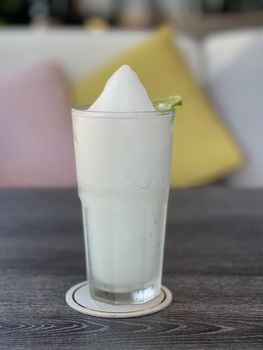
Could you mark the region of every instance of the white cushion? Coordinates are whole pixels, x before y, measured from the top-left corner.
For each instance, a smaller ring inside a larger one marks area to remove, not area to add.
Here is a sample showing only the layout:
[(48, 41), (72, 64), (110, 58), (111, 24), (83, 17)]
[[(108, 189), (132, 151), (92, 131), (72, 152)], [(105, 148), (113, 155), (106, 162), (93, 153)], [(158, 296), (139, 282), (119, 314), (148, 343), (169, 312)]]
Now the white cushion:
[(262, 135), (263, 129), (263, 29), (252, 29), (250, 30), (242, 30), (212, 35), (206, 39), (203, 46), (204, 64), (206, 70), (204, 75), (209, 93), (215, 105), (218, 109), (227, 124), (228, 124), (239, 141), (246, 155), (247, 159), (243, 167), (229, 177), (229, 184), (236, 186), (263, 186), (263, 139)]

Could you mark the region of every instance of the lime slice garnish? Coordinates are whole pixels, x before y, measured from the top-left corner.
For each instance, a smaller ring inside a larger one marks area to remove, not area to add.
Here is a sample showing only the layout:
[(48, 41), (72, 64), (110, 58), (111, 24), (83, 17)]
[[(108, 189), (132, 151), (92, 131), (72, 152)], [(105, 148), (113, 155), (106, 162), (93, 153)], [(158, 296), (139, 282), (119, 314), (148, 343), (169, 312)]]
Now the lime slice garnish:
[(155, 108), (159, 111), (165, 111), (174, 110), (176, 106), (181, 106), (182, 104), (182, 100), (180, 96), (170, 96), (165, 98), (164, 98), (153, 101), (153, 104)]

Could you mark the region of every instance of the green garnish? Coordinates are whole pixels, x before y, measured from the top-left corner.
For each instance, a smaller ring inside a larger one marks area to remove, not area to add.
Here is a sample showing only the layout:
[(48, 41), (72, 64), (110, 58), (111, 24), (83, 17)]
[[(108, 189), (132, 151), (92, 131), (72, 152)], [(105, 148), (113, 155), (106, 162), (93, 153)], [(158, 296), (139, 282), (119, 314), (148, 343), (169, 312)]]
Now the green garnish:
[(182, 100), (180, 96), (170, 96), (168, 97), (153, 101), (153, 104), (157, 111), (167, 111), (174, 110), (176, 106), (181, 106), (182, 104)]

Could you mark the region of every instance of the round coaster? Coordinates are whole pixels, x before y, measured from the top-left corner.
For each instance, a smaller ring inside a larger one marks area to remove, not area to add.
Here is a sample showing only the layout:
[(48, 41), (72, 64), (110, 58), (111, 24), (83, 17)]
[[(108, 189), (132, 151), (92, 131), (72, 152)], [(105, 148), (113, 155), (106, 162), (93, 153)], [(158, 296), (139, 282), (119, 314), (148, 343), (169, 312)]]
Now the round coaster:
[(92, 299), (89, 290), (88, 283), (89, 282), (85, 281), (74, 286), (69, 289), (66, 295), (66, 301), (69, 306), (75, 310), (80, 312), (86, 314), (99, 317), (110, 318), (125, 318), (136, 317), (151, 314), (159, 311), (164, 309), (171, 303), (172, 299), (172, 294), (170, 290), (164, 286), (162, 286), (160, 295), (153, 299), (145, 303), (128, 305), (119, 305), (109, 304)]

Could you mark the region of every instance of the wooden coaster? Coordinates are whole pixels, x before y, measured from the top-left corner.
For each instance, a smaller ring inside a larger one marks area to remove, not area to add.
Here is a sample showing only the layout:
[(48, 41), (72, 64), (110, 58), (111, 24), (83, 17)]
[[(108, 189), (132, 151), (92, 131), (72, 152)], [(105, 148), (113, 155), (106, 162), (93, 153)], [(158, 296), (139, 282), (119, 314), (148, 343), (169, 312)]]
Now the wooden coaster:
[(159, 311), (164, 309), (171, 303), (172, 299), (172, 294), (170, 290), (164, 286), (162, 286), (160, 295), (153, 299), (145, 303), (128, 305), (119, 305), (109, 304), (92, 299), (90, 295), (88, 283), (89, 282), (85, 281), (74, 286), (69, 289), (66, 295), (66, 301), (69, 306), (75, 310), (85, 314), (94, 316), (98, 317), (111, 318), (125, 318), (136, 317), (151, 314)]

